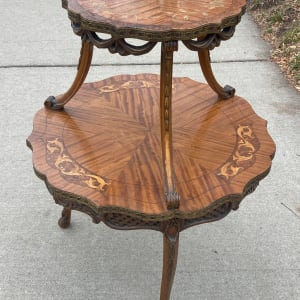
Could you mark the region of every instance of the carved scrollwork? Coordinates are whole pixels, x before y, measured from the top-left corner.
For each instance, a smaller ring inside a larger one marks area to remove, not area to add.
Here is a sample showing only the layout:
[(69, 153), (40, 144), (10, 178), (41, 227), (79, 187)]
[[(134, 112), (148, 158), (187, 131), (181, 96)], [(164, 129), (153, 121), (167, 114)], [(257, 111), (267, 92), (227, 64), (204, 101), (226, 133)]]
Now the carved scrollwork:
[(137, 56), (145, 54), (151, 51), (158, 42), (146, 42), (145, 44), (137, 46), (138, 45), (133, 45), (129, 43), (123, 38), (118, 38), (112, 37), (107, 39), (103, 39), (95, 32), (91, 31), (83, 30), (79, 23), (72, 23), (72, 27), (75, 34), (80, 35), (83, 39), (87, 40), (91, 43), (98, 48), (106, 48), (113, 54), (117, 53), (122, 56), (126, 56), (131, 55)]
[(87, 31), (87, 35), (92, 44), (98, 48), (108, 48), (109, 52), (113, 54), (117, 53), (121, 55), (122, 56), (133, 55), (137, 56), (145, 54), (149, 52), (153, 49), (156, 44), (156, 42), (148, 42), (144, 44), (139, 46), (133, 45), (127, 42), (125, 39), (121, 38), (116, 39), (112, 37), (113, 38), (107, 39), (102, 39), (94, 32)]
[(183, 40), (184, 45), (190, 50), (195, 51), (199, 51), (204, 49), (208, 49), (211, 50), (220, 45), (221, 41), (223, 41), (227, 40), (232, 37), (235, 31), (235, 26), (225, 27), (221, 32), (217, 33), (207, 34), (204, 38), (198, 38), (198, 40)]

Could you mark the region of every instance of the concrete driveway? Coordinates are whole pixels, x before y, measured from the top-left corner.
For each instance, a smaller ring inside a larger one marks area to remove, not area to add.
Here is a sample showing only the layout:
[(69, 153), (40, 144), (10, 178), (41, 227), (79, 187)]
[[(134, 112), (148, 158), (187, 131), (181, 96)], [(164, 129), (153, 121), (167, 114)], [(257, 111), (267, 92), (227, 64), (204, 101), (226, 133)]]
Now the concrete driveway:
[[(72, 33), (66, 12), (61, 8), (60, 1), (13, 0), (9, 1), (1, 0), (0, 21), (2, 30), (0, 37), (1, 127), (0, 186), (0, 299), (86, 299), (151, 300), (159, 298), (162, 261), (162, 237), (160, 233), (149, 231), (120, 232), (92, 223), (89, 217), (78, 212), (73, 213), (72, 226), (67, 230), (62, 230), (56, 224), (62, 208), (54, 203), (45, 186), (32, 172), (31, 153), (24, 142), (31, 132), (34, 113), (43, 106), (44, 98), (64, 92), (73, 80), (79, 55), (80, 39)], [(181, 233), (178, 265), (171, 299), (197, 300), (202, 299), (218, 300), (263, 299), (300, 299), (300, 95), (285, 80), (278, 67), (269, 60), (269, 47), (260, 38), (255, 24), (245, 15), (234, 37), (212, 52), (214, 70), (219, 81), (234, 86), (238, 94), (248, 100), (259, 115), (268, 120), (268, 128), (278, 147), (271, 173), (260, 185), (255, 192), (246, 198), (239, 209), (220, 221), (195, 227)], [(105, 50), (95, 50), (94, 64), (86, 81), (94, 81), (118, 74), (147, 72), (159, 73), (159, 50), (157, 46), (150, 54), (139, 57), (128, 57), (112, 56)], [(187, 76), (199, 81), (203, 80), (197, 61), (196, 53), (188, 52), (181, 44), (175, 59), (174, 76)]]

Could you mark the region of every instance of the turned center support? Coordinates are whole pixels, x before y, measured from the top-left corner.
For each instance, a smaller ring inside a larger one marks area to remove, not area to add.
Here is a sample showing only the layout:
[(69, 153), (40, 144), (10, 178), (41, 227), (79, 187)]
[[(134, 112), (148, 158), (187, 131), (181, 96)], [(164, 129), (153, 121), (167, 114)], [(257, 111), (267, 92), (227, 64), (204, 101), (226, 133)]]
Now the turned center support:
[(178, 41), (168, 41), (162, 42), (161, 51), (161, 59), (160, 82), (160, 107), (161, 135), (162, 153), (164, 190), (168, 209), (175, 209), (179, 208), (180, 197), (176, 190), (174, 175), (173, 158), (172, 131), (172, 90), (173, 68), (173, 52), (178, 50)]

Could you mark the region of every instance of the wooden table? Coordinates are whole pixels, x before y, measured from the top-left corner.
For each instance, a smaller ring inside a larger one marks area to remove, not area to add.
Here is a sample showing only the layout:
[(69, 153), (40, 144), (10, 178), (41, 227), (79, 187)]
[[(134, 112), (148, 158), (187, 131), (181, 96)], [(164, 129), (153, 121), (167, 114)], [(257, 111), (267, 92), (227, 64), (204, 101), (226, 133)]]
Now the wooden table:
[[(82, 37), (82, 46), (77, 75), (70, 89), (60, 96), (50, 96), (45, 102), (45, 107), (36, 113), (33, 131), (27, 141), (28, 145), (33, 151), (33, 163), (36, 174), (44, 180), (55, 201), (64, 207), (59, 223), (62, 228), (70, 226), (71, 210), (78, 210), (90, 215), (95, 223), (103, 222), (112, 228), (121, 229), (151, 229), (161, 231), (164, 237), (163, 269), (160, 300), (169, 299), (177, 263), (179, 232), (194, 225), (213, 221), (223, 218), (233, 209), (237, 209), (242, 199), (256, 188), (260, 180), (268, 174), (275, 151), (275, 146), (266, 129), (266, 121), (257, 116), (247, 101), (235, 95), (235, 88), (228, 86), (222, 87), (215, 79), (210, 66), (209, 51), (233, 35), (236, 26), (245, 10), (245, 0), (186, 1), (164, 0), (106, 0), (62, 0), (63, 6), (68, 12), (74, 32)], [(91, 63), (93, 48), (107, 48), (112, 53), (123, 55), (142, 55), (152, 50), (159, 41), (161, 45), (161, 74), (120, 75), (95, 83), (83, 84)], [(172, 78), (173, 52), (177, 50), (179, 40), (191, 50), (198, 53), (200, 65), (208, 84), (202, 84), (187, 78)], [(127, 38), (143, 39), (145, 44), (137, 46), (128, 42)], [(112, 38), (102, 39), (99, 33), (108, 33)]]

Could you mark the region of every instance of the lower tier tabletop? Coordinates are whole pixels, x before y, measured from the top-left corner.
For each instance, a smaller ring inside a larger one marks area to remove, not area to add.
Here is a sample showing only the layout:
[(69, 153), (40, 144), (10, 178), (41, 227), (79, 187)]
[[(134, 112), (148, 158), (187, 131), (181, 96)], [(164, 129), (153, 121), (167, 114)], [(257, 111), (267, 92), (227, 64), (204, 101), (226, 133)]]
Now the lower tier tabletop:
[(173, 78), (173, 153), (176, 187), (181, 199), (179, 209), (171, 211), (167, 209), (163, 186), (160, 129), (159, 76), (151, 74), (115, 76), (99, 82), (85, 84), (61, 112), (44, 108), (36, 113), (33, 131), (27, 141), (33, 152), (33, 162), (35, 171), (46, 183), (50, 191), (57, 196), (80, 204), (100, 213), (121, 213), (151, 220), (164, 220), (176, 217), (188, 219), (199, 217), (212, 210), (231, 201), (240, 202), (243, 197), (254, 189), (260, 180), (268, 174), (275, 149), (274, 144), (266, 129), (266, 121), (257, 116), (247, 101), (237, 96), (227, 100), (220, 100), (208, 85), (199, 83), (187, 78)]

